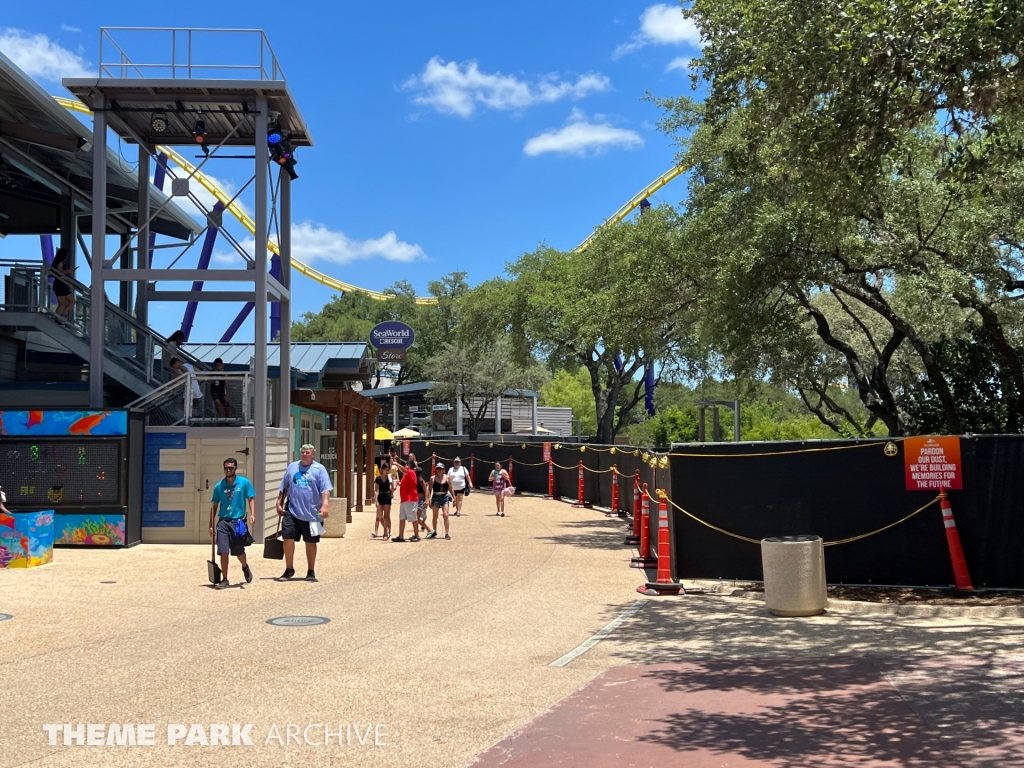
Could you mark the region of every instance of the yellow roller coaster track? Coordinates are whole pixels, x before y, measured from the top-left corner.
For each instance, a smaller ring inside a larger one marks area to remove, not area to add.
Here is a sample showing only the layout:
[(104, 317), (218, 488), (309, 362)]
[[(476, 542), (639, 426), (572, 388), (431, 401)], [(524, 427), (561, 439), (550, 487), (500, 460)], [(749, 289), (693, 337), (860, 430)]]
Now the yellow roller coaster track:
[[(158, 146), (156, 151), (167, 154), (168, 158), (194, 179), (219, 201), (251, 234), (255, 235), (255, 223), (219, 186), (181, 155), (168, 146)], [(343, 293), (360, 292), (378, 300), (387, 300), (390, 295), (345, 283), (319, 271), (293, 257), (291, 261), (292, 267), (304, 275), (326, 286)], [(675, 166), (638, 193), (606, 221), (605, 225), (618, 223), (639, 206), (644, 199), (652, 195), (682, 173), (681, 166)], [(59, 97), (55, 97), (56, 101), (66, 109), (84, 114), (91, 114), (91, 110), (78, 100)], [(577, 252), (585, 250), (598, 234), (594, 232), (573, 250)], [(416, 297), (416, 303), (421, 305), (438, 303), (434, 297)], [(278, 244), (270, 239), (267, 246), (272, 252), (279, 255)]]

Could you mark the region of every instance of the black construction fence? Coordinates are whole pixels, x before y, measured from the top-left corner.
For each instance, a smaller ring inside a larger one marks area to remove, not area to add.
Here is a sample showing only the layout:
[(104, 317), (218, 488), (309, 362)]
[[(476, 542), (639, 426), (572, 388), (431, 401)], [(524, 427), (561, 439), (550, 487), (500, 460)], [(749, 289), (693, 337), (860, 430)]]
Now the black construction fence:
[[(771, 536), (814, 534), (824, 539), (828, 583), (949, 587), (953, 579), (945, 530), (938, 502), (914, 513), (936, 499), (937, 491), (906, 491), (903, 444), (900, 439), (688, 444), (656, 455), (666, 467), (652, 468), (644, 458), (653, 455), (647, 448), (551, 443), (555, 496), (574, 501), (578, 496), (578, 465), (584, 465), (584, 501), (600, 510), (612, 507), (612, 467), (619, 473), (619, 511), (631, 516), (636, 471), (650, 489), (652, 522), (656, 520), (659, 488), (668, 496), (673, 578), (759, 581), (763, 578), (759, 540)], [(970, 573), (975, 587), (1024, 589), (1024, 436), (965, 436), (960, 439), (963, 487), (948, 494)], [(547, 494), (548, 472), (541, 442), (414, 441), (411, 448), (421, 462), (435, 456), (447, 465), (456, 456), (474, 470), (475, 487), (483, 488), (496, 460), (511, 471), (516, 492)]]

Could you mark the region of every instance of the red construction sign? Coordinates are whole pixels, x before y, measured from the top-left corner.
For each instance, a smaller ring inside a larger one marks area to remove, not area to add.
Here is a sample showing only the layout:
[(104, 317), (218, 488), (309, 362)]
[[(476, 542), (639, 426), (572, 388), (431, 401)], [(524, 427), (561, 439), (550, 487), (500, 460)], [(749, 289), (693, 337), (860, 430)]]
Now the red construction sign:
[(906, 489), (913, 490), (962, 489), (962, 469), (959, 436), (950, 437), (916, 437), (906, 438), (903, 442), (905, 459)]
[(411, 443), (408, 439), (402, 442), (402, 450), (404, 456), (408, 456), (410, 452), (411, 448)]
[(547, 462), (551, 460), (551, 443), (546, 441), (543, 445), (543, 461)]

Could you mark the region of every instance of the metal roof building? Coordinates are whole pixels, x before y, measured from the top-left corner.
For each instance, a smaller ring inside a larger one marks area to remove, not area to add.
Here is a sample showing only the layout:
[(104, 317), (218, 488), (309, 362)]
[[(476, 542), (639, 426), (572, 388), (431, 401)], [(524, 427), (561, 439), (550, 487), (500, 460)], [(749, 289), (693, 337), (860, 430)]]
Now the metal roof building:
[[(370, 374), (370, 361), (367, 344), (355, 342), (295, 342), (290, 345), (291, 357), (291, 366), (297, 385), (305, 387), (342, 388), (351, 382), (368, 382)], [(255, 353), (255, 345), (251, 343), (205, 343), (182, 345), (184, 350), (203, 362), (211, 365), (217, 358), (221, 358), (227, 370), (250, 370)], [(280, 359), (280, 344), (272, 343), (267, 345), (269, 375), (273, 378), (279, 377)]]

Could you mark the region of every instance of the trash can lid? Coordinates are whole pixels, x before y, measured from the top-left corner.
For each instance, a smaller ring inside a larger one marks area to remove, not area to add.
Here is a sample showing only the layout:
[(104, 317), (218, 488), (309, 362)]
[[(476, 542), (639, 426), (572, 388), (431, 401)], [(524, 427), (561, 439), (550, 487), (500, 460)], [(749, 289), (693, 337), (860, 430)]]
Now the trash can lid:
[(795, 535), (791, 536), (787, 536), (771, 537), (763, 539), (762, 542), (779, 543), (795, 543), (821, 541), (821, 537), (816, 535)]

